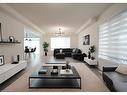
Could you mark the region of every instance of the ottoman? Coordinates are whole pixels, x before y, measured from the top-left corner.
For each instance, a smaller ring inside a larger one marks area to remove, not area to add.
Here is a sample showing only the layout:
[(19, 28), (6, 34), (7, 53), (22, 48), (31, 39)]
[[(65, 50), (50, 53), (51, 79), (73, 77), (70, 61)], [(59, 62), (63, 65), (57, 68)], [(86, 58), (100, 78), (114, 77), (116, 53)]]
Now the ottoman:
[(56, 59), (64, 59), (65, 58), (65, 54), (63, 53), (57, 53), (56, 55)]

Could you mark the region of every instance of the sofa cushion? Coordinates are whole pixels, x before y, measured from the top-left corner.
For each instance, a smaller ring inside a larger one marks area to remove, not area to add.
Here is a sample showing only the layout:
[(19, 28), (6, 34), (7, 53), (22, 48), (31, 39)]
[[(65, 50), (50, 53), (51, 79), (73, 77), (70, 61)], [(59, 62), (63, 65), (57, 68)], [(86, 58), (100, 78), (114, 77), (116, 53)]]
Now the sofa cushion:
[(116, 91), (121, 92), (127, 92), (127, 82), (123, 82), (119, 81), (121, 82), (117, 81), (113, 81), (114, 86), (116, 90)]
[(76, 52), (74, 53), (82, 53), (80, 49), (76, 49)]
[(68, 48), (64, 49), (62, 49), (65, 54), (67, 52), (72, 53), (72, 49)]
[(118, 80), (122, 82), (126, 82), (125, 81), (127, 82), (127, 75), (122, 74), (115, 72), (104, 72), (104, 74), (114, 81), (114, 80)]
[(115, 71), (122, 74), (126, 74), (127, 76), (127, 65), (121, 64), (116, 68), (116, 70)]
[(117, 90), (115, 91), (127, 91), (127, 75), (118, 73), (116, 72), (104, 72), (105, 75), (112, 80), (114, 88)]
[(55, 49), (54, 51), (57, 53), (61, 52), (60, 51), (60, 49)]
[(74, 48), (72, 52), (73, 53), (79, 53), (81, 51), (79, 49), (75, 48)]

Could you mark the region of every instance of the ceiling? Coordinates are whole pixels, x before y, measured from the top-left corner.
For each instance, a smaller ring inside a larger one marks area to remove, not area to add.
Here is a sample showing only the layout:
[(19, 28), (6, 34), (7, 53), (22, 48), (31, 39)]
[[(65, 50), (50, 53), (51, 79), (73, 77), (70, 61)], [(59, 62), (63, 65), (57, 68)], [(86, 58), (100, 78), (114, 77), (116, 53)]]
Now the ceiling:
[(29, 20), (36, 25), (43, 31), (47, 33), (51, 32), (49, 33), (57, 32), (60, 26), (62, 29), (62, 31), (67, 32), (75, 32), (87, 21), (91, 18), (96, 17), (103, 13), (106, 9), (112, 5), (113, 4), (103, 4), (99, 3), (98, 5), (97, 3), (91, 4), (83, 3), (71, 4), (51, 3), (47, 4), (45, 3), (29, 4), (21, 4), (23, 3), (18, 4), (14, 3), (16, 4), (7, 4), (14, 9), (22, 15), (24, 16)]
[(37, 34), (37, 33), (33, 31), (28, 28), (25, 28), (24, 34), (24, 38), (39, 38), (39, 34)]

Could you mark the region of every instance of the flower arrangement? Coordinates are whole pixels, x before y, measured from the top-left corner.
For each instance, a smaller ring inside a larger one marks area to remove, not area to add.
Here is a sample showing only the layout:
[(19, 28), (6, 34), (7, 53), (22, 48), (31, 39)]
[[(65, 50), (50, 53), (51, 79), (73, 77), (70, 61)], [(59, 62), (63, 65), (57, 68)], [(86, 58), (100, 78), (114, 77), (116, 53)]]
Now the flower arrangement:
[(95, 51), (95, 46), (93, 44), (92, 47), (91, 45), (89, 49), (91, 53), (94, 53)]
[(68, 64), (70, 63), (70, 59), (66, 59), (66, 72), (69, 72), (69, 69), (72, 67)]

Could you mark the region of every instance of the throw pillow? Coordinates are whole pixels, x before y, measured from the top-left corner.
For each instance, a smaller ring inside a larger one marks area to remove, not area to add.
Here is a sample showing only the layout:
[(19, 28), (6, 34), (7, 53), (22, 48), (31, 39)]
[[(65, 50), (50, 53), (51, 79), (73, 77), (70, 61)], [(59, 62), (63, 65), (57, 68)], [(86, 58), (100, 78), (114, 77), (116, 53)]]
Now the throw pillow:
[(76, 52), (76, 48), (74, 48), (72, 52), (75, 53)]
[(60, 53), (62, 53), (62, 49), (60, 49)]
[(115, 71), (120, 73), (123, 74), (127, 74), (127, 65), (121, 64), (116, 68), (116, 70)]
[(76, 53), (79, 53), (80, 52), (79, 49), (76, 49)]

